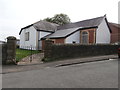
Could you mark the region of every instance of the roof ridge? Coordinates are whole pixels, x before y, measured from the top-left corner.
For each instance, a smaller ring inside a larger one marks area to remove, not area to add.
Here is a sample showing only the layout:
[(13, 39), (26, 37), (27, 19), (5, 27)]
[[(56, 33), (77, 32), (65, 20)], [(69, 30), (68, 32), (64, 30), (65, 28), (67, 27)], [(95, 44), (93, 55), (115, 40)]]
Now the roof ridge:
[(50, 22), (43, 20), (39, 20), (41, 21), (38, 21), (34, 23), (33, 24), (33, 25), (39, 23), (39, 22), (43, 22), (53, 24), (58, 25), (58, 24)]
[(75, 23), (86, 21), (92, 20), (100, 18), (104, 18), (106, 16), (102, 16), (98, 17), (89, 19), (81, 20), (82, 21), (72, 22)]
[(95, 26), (99, 26), (103, 19), (107, 17), (106, 16), (105, 14), (104, 16), (102, 16), (94, 18), (83, 20), (76, 22), (69, 23), (61, 26), (58, 26), (58, 30), (70, 28), (75, 27), (86, 27)]
[[(72, 27), (71, 29), (77, 29), (82, 28), (84, 27)], [(64, 30), (68, 30), (71, 28), (66, 28), (68, 29), (63, 29), (60, 31)], [(58, 31), (58, 30), (57, 29), (57, 31)]]
[(113, 24), (120, 25), (119, 23), (109, 22), (107, 22)]
[(120, 28), (120, 24), (111, 22), (107, 22), (109, 23), (110, 26), (110, 24), (114, 26), (118, 26), (116, 27)]

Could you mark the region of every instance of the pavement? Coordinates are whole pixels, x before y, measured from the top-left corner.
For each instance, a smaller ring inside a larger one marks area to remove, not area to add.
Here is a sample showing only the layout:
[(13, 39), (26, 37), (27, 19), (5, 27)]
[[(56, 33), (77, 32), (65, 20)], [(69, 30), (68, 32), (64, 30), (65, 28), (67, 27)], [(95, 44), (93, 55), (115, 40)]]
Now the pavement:
[[(20, 89), (18, 88), (32, 88), (33, 90), (36, 88), (73, 88), (81, 88), (80, 90), (83, 88), (94, 88), (91, 90), (96, 90), (96, 88), (100, 88), (100, 90), (114, 90), (115, 87), (116, 89), (117, 90), (118, 90), (118, 76), (119, 78), (118, 71), (118, 59), (109, 59), (111, 60), (107, 60), (95, 62), (86, 63), (70, 65), (66, 66), (56, 67), (48, 67), (48, 65), (42, 69), (34, 70), (25, 71), (13, 73), (2, 74), (2, 88), (15, 88), (18, 90)], [(28, 65), (32, 67), (31, 68), (35, 66), (39, 66), (40, 67), (42, 65), (32, 65), (34, 66)]]
[(76, 64), (85, 63), (99, 61), (106, 60), (117, 59), (118, 57), (118, 55), (105, 55), (101, 56), (96, 56), (90, 57), (78, 58), (68, 59), (56, 61), (44, 63), (39, 62), (41, 63), (33, 63), (26, 65), (6, 65), (2, 66), (2, 74), (4, 74), (16, 72), (28, 71), (33, 70), (37, 70), (45, 68), (54, 67), (59, 67), (63, 66)]

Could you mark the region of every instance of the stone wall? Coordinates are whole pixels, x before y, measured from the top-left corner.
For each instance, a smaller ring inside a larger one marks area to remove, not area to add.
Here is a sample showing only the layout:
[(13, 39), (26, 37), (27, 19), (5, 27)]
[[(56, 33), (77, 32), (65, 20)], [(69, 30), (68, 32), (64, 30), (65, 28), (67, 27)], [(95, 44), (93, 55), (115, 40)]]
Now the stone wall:
[(11, 36), (7, 38), (7, 43), (1, 44), (0, 45), (2, 53), (1, 54), (2, 58), (2, 62), (3, 66), (5, 64), (16, 64), (15, 60), (16, 62), (15, 58), (16, 54), (16, 38), (12, 36)]
[[(47, 42), (46, 40), (45, 47), (45, 57), (46, 61), (49, 60), (47, 61), (52, 60), (56, 60), (60, 59), (73, 58), (84, 57), (95, 56), (106, 55), (117, 54), (118, 52), (118, 47), (120, 46), (116, 45), (101, 45), (103, 44), (99, 45), (88, 45), (72, 44), (57, 44), (59, 45), (54, 44), (50, 41)], [(50, 45), (47, 45), (48, 44)]]
[(7, 59), (7, 44), (0, 44), (1, 52), (2, 50), (1, 54), (2, 60), (1, 59), (2, 64), (5, 64)]
[(51, 53), (52, 49), (52, 46), (54, 42), (50, 40), (45, 40), (44, 43), (45, 43), (44, 48), (44, 58), (51, 58), (51, 55), (52, 51)]

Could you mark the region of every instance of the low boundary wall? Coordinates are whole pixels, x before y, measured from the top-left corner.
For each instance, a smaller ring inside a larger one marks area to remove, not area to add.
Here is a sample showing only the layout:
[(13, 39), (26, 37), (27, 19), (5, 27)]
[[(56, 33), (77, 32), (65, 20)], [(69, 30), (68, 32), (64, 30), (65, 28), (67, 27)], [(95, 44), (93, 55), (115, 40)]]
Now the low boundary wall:
[(62, 44), (56, 45), (58, 44), (53, 44), (52, 41), (46, 41), (45, 44), (45, 51), (44, 49), (45, 55), (45, 61), (57, 60), (60, 59), (75, 58), (86, 57), (93, 56), (108, 55), (116, 54), (118, 53), (118, 49), (119, 45), (110, 45), (106, 44), (108, 45), (104, 44), (106, 45), (101, 44), (95, 45), (88, 45), (72, 44)]

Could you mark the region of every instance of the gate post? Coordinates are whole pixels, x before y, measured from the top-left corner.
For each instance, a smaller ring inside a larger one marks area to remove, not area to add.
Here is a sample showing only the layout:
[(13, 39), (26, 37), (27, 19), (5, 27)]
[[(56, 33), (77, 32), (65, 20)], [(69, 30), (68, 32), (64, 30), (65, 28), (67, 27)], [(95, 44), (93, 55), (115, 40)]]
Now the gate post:
[(10, 37), (7, 37), (7, 59), (6, 64), (16, 64), (16, 58), (15, 60), (16, 52), (16, 38), (12, 36), (8, 36)]
[(51, 46), (53, 45), (53, 41), (51, 40), (45, 40), (45, 44), (44, 53), (44, 58), (50, 58), (51, 56)]
[(1, 55), (2, 61), (2, 65), (5, 65), (6, 64), (7, 56), (7, 44), (5, 43), (0, 45), (1, 47), (0, 46), (1, 50)]

